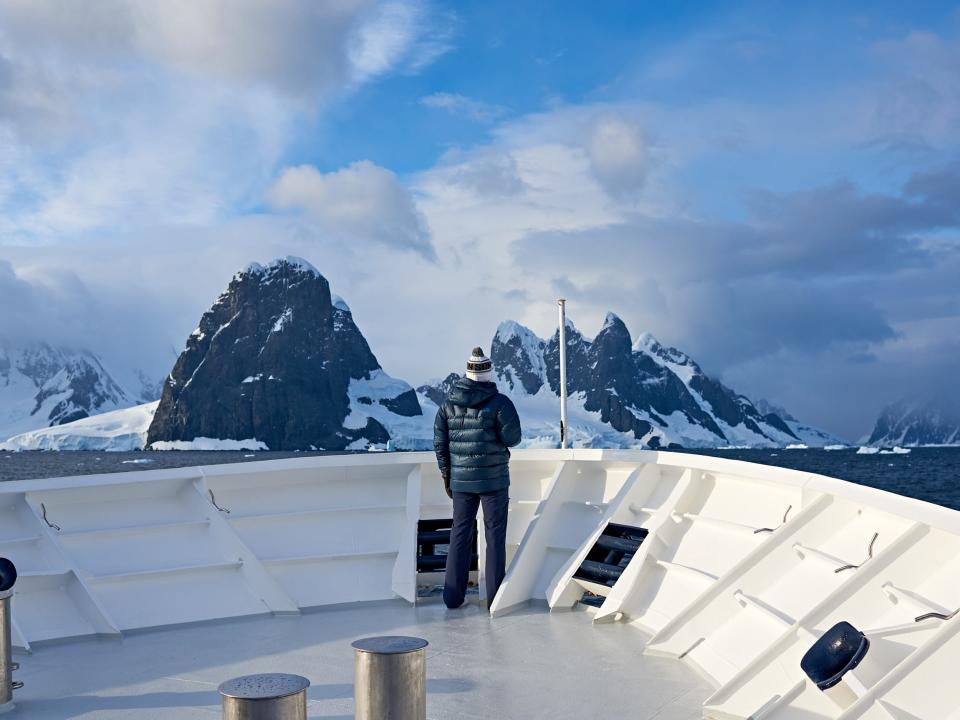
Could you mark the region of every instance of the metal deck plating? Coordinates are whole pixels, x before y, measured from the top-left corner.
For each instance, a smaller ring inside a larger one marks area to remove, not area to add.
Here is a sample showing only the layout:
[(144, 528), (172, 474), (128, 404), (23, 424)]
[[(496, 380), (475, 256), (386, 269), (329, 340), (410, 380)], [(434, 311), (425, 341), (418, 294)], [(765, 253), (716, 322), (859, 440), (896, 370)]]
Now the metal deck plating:
[(475, 604), (453, 612), (436, 602), (414, 608), (399, 600), (342, 607), (295, 616), (237, 620), (134, 634), (119, 641), (85, 640), (60, 646), (41, 647), (22, 664), (26, 687), (17, 693), (18, 717), (40, 720), (72, 718), (115, 720), (212, 720), (221, 716), (217, 686), (223, 679), (265, 670), (295, 673), (310, 678), (308, 717), (353, 720), (354, 639), (376, 633), (417, 633), (427, 638), (428, 719), (549, 718), (577, 720), (595, 717), (629, 717), (641, 720), (685, 720), (696, 716), (709, 686), (680, 664), (661, 658), (643, 657), (641, 646), (622, 642), (623, 629), (615, 626), (592, 627), (584, 613), (551, 614), (544, 608), (530, 608), (495, 621)]

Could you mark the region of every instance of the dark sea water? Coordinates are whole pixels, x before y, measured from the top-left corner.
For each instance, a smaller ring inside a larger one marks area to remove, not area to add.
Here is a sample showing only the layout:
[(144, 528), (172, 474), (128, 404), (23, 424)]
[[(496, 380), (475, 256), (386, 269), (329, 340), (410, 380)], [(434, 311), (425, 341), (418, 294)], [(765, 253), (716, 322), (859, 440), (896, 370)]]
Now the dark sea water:
[(29, 451), (13, 453), (0, 451), (0, 481), (16, 480), (145, 470), (268, 460), (285, 458), (335, 454), (326, 452), (263, 452), (235, 451), (170, 451), (160, 452), (148, 451), (126, 452), (66, 451)]
[(827, 451), (821, 449), (703, 450), (697, 453), (812, 472), (877, 488), (960, 510), (960, 447), (944, 448), (914, 448), (906, 455), (858, 455), (855, 449)]
[[(960, 510), (960, 448), (918, 448), (905, 455), (857, 455), (856, 449), (829, 451), (815, 449), (797, 450), (774, 449), (752, 450), (702, 450), (697, 453), (813, 472), (886, 490)], [(121, 453), (64, 451), (60, 452), (28, 452), (14, 453), (0, 452), (0, 481), (90, 474), (251, 461), (328, 454), (324, 453), (195, 451), (173, 452), (127, 452)]]

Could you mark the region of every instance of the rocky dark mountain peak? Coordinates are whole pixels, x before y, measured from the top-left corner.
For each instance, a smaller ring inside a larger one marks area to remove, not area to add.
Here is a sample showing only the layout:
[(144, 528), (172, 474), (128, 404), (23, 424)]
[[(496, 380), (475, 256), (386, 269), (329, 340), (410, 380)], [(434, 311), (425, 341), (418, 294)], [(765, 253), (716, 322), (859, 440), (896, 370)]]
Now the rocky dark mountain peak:
[(629, 358), (631, 353), (631, 339), (629, 331), (621, 319), (613, 313), (608, 313), (601, 329), (594, 338), (593, 343), (600, 358), (608, 358), (612, 360), (618, 358)]
[(329, 284), (315, 267), (301, 258), (286, 257), (264, 266), (254, 263), (234, 275), (228, 287), (201, 318), (163, 388), (160, 402), (146, 441), (191, 441), (198, 437), (260, 440), (273, 450), (322, 448), (338, 450), (370, 443), (385, 443), (392, 438), (386, 426), (394, 419), (422, 415), (414, 388), (385, 374), (355, 322), (347, 303), (331, 294)]
[(543, 385), (545, 377), (544, 358), (544, 341), (537, 337), (531, 330), (513, 321), (504, 321), (498, 328), (492, 341), (490, 357), (495, 369), (509, 389), (522, 389), (529, 395), (537, 394)]

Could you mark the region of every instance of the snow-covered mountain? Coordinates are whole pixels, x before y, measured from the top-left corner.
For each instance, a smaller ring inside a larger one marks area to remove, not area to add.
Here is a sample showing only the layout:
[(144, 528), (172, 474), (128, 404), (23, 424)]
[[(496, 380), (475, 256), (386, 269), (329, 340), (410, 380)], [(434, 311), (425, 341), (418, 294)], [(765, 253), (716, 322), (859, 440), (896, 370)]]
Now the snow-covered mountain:
[[(373, 446), (418, 449), (431, 448), (434, 413), (457, 377), (456, 373), (416, 389), (384, 372), (355, 322), (348, 304), (330, 293), (328, 281), (310, 264), (297, 258), (284, 258), (263, 266), (253, 264), (237, 274), (200, 321), (163, 386), (161, 401), (126, 407), (150, 396), (150, 391), (124, 392), (89, 352), (72, 356), (44, 347), (42, 352), (0, 355), (0, 379), (19, 391), (19, 424), (9, 423), (7, 449), (62, 449), (129, 450), (149, 446), (157, 448), (362, 449)], [(644, 333), (634, 343), (624, 323), (611, 312), (597, 335), (590, 340), (568, 322), (567, 343), (570, 438), (575, 447), (688, 447), (826, 445), (842, 442), (832, 435), (803, 424), (777, 406), (753, 402), (705, 374), (692, 358)], [(498, 327), (490, 348), (499, 386), (518, 404), (527, 446), (556, 446), (559, 438), (559, 332), (544, 340), (519, 323), (507, 321)]]
[(801, 443), (811, 447), (836, 447), (848, 444), (842, 439), (826, 431), (799, 421), (783, 408), (764, 399), (759, 399), (753, 403), (759, 411), (765, 415), (775, 415), (784, 421)]
[(76, 351), (40, 343), (20, 347), (0, 342), (0, 440), (24, 431), (66, 423), (92, 415), (129, 406), (136, 402), (107, 370), (98, 356), (86, 350)]
[[(134, 402), (142, 404), (154, 402), (160, 398), (167, 373), (177, 357), (177, 353), (171, 350), (169, 357), (162, 358), (159, 363), (153, 363), (164, 369), (158, 374), (149, 374), (141, 368), (133, 367), (134, 368), (115, 367), (114, 376), (118, 382), (127, 392)], [(167, 364), (161, 364), (165, 360)]]
[(421, 403), (428, 402), (437, 407), (442, 404), (444, 400), (456, 381), (461, 377), (456, 373), (451, 373), (441, 380), (432, 380), (418, 387), (417, 391), (421, 399)]
[[(574, 446), (609, 447), (652, 447), (781, 446), (793, 443), (823, 445), (836, 439), (797, 423), (795, 428), (775, 413), (762, 412), (750, 400), (706, 375), (696, 362), (677, 349), (664, 346), (647, 333), (632, 341), (629, 331), (619, 317), (610, 312), (597, 336), (589, 340), (568, 320), (567, 333), (568, 434)], [(500, 389), (512, 397), (521, 415), (527, 446), (555, 446), (559, 436), (558, 402), (559, 388), (559, 332), (544, 340), (513, 320), (501, 323), (492, 341), (491, 354)], [(446, 378), (441, 385), (419, 387), (420, 395), (438, 401), (455, 376)]]
[(960, 405), (945, 398), (937, 398), (924, 401), (914, 401), (902, 400), (886, 407), (881, 413), (867, 442), (871, 446), (960, 445)]
[(200, 438), (257, 441), (272, 450), (313, 449), (342, 450), (389, 444), (403, 448), (426, 447), (432, 432), (432, 416), (425, 416), (415, 390), (409, 384), (386, 375), (354, 321), (350, 308), (340, 297), (332, 296), (327, 280), (305, 260), (289, 257), (262, 266), (254, 263), (235, 275), (229, 285), (200, 320), (165, 383), (160, 402), (148, 432), (147, 443), (190, 443)]

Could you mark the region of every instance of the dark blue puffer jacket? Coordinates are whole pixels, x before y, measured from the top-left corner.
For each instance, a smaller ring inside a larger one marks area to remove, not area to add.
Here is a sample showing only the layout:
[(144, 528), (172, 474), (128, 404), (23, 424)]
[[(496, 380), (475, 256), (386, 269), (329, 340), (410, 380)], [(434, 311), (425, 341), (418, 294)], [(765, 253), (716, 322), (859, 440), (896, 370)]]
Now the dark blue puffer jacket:
[(498, 392), (495, 382), (476, 382), (462, 377), (455, 384), (437, 413), (434, 428), (434, 444), (441, 474), (450, 476), (450, 486), (453, 491), (479, 493), (500, 490), (509, 487), (509, 448), (521, 441), (521, 427), (517, 412), (511, 400)]

